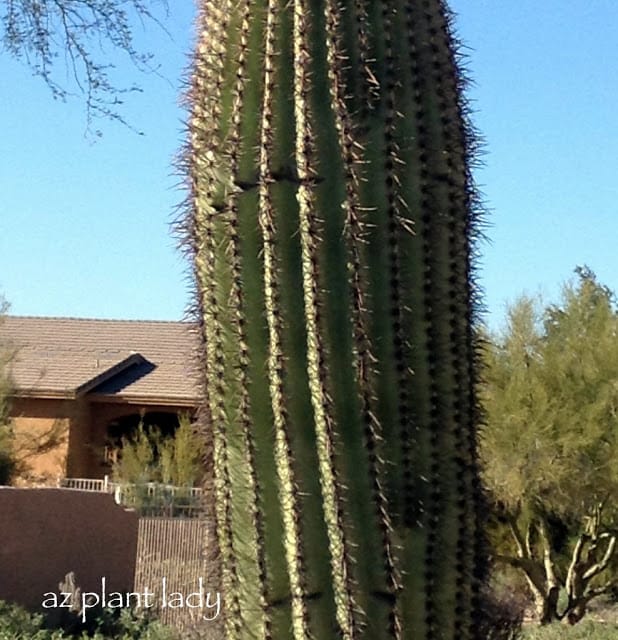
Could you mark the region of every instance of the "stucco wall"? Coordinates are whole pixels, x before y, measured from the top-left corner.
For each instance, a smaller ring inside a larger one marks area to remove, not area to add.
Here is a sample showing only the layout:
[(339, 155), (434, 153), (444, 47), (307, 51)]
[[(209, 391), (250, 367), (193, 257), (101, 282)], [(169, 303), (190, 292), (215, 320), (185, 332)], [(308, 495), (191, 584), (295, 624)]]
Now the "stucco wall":
[(92, 410), (87, 398), (81, 398), (73, 401), (66, 466), (66, 477), (78, 477), (91, 478), (100, 477), (92, 469), (97, 469), (103, 454), (97, 443), (93, 441), (92, 424)]
[(68, 572), (73, 571), (82, 590), (100, 592), (102, 576), (106, 578), (108, 592), (132, 590), (134, 580), (138, 525), (137, 515), (116, 505), (111, 495), (60, 489), (24, 489), (0, 487), (0, 585), (0, 599), (15, 602), (34, 609), (40, 607), (45, 593), (50, 592), (58, 593), (58, 584)]
[(16, 483), (23, 486), (38, 485), (55, 485), (58, 479), (66, 476), (66, 462), (68, 447), (70, 426), (75, 408), (74, 403), (64, 400), (17, 398), (11, 402), (12, 425), (15, 438), (14, 449), (21, 471)]

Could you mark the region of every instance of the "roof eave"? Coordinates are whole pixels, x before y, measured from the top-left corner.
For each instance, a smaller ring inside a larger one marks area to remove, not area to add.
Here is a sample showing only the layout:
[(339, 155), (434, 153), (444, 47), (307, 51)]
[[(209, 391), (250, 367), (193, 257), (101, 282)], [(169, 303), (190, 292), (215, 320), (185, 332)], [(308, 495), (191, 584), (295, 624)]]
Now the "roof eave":
[(140, 354), (138, 353), (133, 353), (127, 357), (88, 380), (75, 389), (76, 395), (84, 395), (96, 387), (105, 382), (134, 365), (143, 363), (148, 361)]
[(90, 393), (86, 396), (90, 401), (106, 403), (123, 403), (130, 404), (151, 405), (153, 406), (160, 405), (192, 408), (196, 408), (200, 403), (200, 398), (191, 396), (155, 396), (127, 393), (115, 393), (111, 394), (95, 393)]
[(75, 389), (59, 390), (32, 388), (28, 388), (26, 389), (14, 389), (11, 394), (11, 397), (21, 399), (21, 398), (32, 399), (54, 399), (75, 400), (78, 396)]

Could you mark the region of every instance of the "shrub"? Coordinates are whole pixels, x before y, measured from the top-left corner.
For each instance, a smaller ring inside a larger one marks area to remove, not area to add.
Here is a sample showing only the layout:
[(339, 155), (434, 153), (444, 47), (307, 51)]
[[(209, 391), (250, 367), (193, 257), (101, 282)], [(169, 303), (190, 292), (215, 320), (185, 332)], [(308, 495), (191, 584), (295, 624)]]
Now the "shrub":
[(70, 640), (91, 638), (93, 640), (177, 640), (178, 634), (174, 629), (165, 626), (154, 619), (138, 615), (129, 609), (117, 610), (103, 610), (89, 617), (86, 624), (81, 624), (78, 614), (63, 615), (62, 620), (53, 625), (51, 618), (38, 613), (32, 613), (15, 604), (0, 601), (0, 640)]
[(589, 620), (585, 620), (578, 624), (573, 626), (557, 623), (541, 627), (529, 627), (522, 635), (521, 640), (614, 640), (618, 635), (618, 625), (605, 623)]
[(497, 591), (487, 588), (482, 592), (481, 623), (481, 632), (478, 636), (488, 640), (520, 640), (525, 605), (516, 593), (507, 591)]
[(43, 628), (44, 617), (39, 614), (33, 614), (16, 605), (2, 601), (0, 601), (0, 640), (61, 640), (63, 636), (62, 632), (53, 632)]
[(159, 428), (153, 425), (147, 427), (141, 422), (136, 433), (132, 438), (122, 438), (122, 452), (118, 461), (114, 466), (113, 474), (117, 481), (137, 484), (151, 482), (160, 482), (177, 486), (194, 486), (201, 472), (202, 442), (195, 434), (193, 425), (187, 416), (181, 414), (178, 428), (172, 437), (164, 435)]

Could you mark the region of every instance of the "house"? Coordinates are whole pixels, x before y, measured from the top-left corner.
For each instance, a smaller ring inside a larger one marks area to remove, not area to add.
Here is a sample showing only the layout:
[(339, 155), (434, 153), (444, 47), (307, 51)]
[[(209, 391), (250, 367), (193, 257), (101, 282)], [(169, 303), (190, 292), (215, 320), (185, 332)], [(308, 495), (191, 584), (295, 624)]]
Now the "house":
[(14, 352), (10, 367), (13, 389), (11, 413), (16, 455), (23, 468), (18, 484), (29, 486), (55, 484), (63, 478), (102, 478), (109, 473), (122, 436), (130, 435), (140, 421), (157, 426), (170, 434), (177, 425), (179, 412), (194, 412), (201, 394), (195, 367), (197, 336), (196, 324), (182, 322), (139, 321), (7, 316), (0, 323), (0, 343)]

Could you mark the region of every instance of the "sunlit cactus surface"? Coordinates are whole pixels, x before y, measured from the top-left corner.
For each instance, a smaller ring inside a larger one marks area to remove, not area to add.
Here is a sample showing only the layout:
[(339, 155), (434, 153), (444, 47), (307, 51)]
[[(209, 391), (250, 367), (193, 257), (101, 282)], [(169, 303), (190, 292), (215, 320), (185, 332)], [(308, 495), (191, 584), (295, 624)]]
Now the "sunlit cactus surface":
[(211, 446), (206, 479), (212, 496), (226, 639), (322, 640), (341, 639), (479, 640), (479, 595), (484, 558), (476, 448), (478, 423), (473, 256), (479, 222), (470, 166), (475, 151), (462, 90), (463, 80), (449, 10), (440, 0), (236, 0), (202, 0), (199, 4), (197, 45), (190, 73), (188, 141), (183, 161), (190, 191), (182, 230), (193, 263), (203, 348), (204, 401), (202, 419)]

